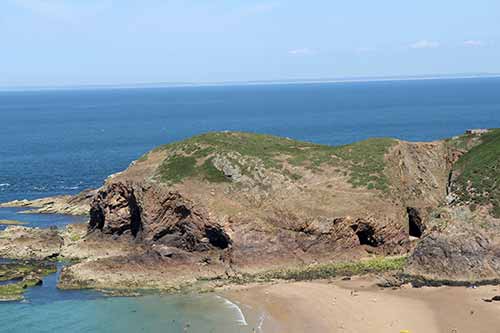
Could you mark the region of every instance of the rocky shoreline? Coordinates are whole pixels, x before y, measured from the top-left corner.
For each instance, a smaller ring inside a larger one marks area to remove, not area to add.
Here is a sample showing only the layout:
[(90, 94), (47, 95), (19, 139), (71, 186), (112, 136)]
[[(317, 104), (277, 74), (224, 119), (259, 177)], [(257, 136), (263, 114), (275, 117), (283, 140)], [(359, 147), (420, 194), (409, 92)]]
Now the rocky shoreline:
[(26, 208), (19, 213), (34, 214), (59, 214), (83, 216), (88, 215), (91, 201), (97, 190), (88, 189), (76, 195), (65, 195), (29, 200), (24, 199), (22, 200), (16, 200), (4, 203), (0, 203), (0, 208)]
[(388, 288), (380, 289), (379, 285), (382, 281), (375, 276), (363, 276), (350, 279), (332, 279), (321, 281), (311, 281), (250, 285), (241, 286), (223, 291), (223, 295), (241, 306), (243, 311), (256, 311), (260, 312), (259, 329), (264, 332), (396, 332), (423, 332), (430, 333), (455, 332), (488, 332), (500, 324), (498, 313), (500, 303), (492, 299), (500, 299), (494, 296), (498, 294), (498, 286), (484, 286), (472, 288), (443, 287), (435, 288), (412, 288), (407, 285), (397, 288)]
[(125, 293), (143, 291), (177, 292), (187, 290), (209, 291), (231, 284), (278, 281), (303, 281), (364, 274), (377, 274), (386, 282), (381, 285), (392, 287), (410, 283), (415, 286), (499, 284), (500, 278), (500, 241), (497, 236), (500, 220), (495, 214), (495, 198), (481, 201), (470, 179), (468, 192), (476, 195), (463, 200), (462, 175), (467, 172), (462, 161), (484, 145), (489, 151), (498, 131), (493, 131), (493, 140), (485, 133), (475, 134), (429, 143), (412, 143), (389, 139), (375, 139), (340, 147), (322, 146), (275, 137), (233, 132), (212, 133), (157, 148), (131, 164), (127, 170), (109, 177), (100, 189), (85, 191), (75, 196), (62, 196), (28, 201), (24, 200), (1, 204), (0, 207), (26, 207), (30, 212), (89, 215), (88, 225), (70, 225), (63, 229), (44, 229), (9, 226), (0, 233), (0, 257), (17, 259), (70, 260), (74, 263), (62, 269), (58, 287), (62, 289), (90, 288)]
[(49, 274), (55, 273), (57, 269), (55, 262), (41, 261), (25, 260), (23, 261), (18, 261), (0, 262), (0, 302), (11, 301), (19, 301), (24, 299), (23, 295), (27, 288), (43, 284), (43, 277)]

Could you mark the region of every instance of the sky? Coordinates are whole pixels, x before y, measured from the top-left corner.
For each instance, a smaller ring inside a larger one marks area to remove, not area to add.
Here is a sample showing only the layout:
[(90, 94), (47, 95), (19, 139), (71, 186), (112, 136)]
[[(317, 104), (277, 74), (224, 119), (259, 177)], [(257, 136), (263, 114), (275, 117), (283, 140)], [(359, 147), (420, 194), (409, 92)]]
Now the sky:
[(500, 0), (376, 0), (275, 0), (181, 0), (0, 0), (0, 87), (151, 83), (162, 82), (210, 82), (388, 76), (473, 73), (500, 73)]

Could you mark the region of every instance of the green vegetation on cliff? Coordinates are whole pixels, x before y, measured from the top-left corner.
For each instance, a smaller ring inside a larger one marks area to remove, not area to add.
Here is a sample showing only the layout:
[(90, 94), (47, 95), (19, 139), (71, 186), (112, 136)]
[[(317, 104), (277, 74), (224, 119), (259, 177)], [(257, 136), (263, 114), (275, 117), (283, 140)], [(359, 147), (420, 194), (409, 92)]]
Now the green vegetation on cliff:
[(495, 129), (481, 136), (481, 143), (475, 146), (462, 156), (455, 165), (454, 170), (458, 175), (455, 181), (454, 188), (462, 201), (478, 205), (492, 205), (491, 213), (495, 216), (500, 218), (500, 129)]
[[(364, 260), (345, 262), (324, 263), (320, 264), (313, 264), (281, 269), (275, 269), (267, 271), (255, 273), (245, 273), (229, 278), (229, 283), (244, 284), (258, 282), (266, 282), (278, 280), (307, 281), (359, 275), (374, 273), (393, 272), (402, 271), (407, 262), (407, 256), (397, 256), (395, 257), (377, 257)], [(220, 280), (218, 277), (214, 280)], [(204, 281), (202, 278), (198, 281)]]
[(271, 280), (290, 280), (299, 281), (321, 279), (325, 279), (340, 276), (346, 276), (361, 275), (371, 273), (377, 273), (402, 270), (406, 263), (406, 257), (379, 257), (370, 259), (351, 262), (345, 262), (326, 264), (321, 264), (309, 265), (302, 267), (267, 272), (262, 275), (264, 277)]
[(347, 171), (350, 183), (355, 187), (362, 186), (387, 191), (389, 184), (384, 172), (385, 165), (384, 157), (388, 150), (397, 141), (386, 138), (376, 138), (341, 146), (330, 146), (298, 141), (269, 135), (235, 132), (215, 132), (196, 136), (183, 141), (173, 143), (157, 148), (168, 152), (168, 157), (159, 168), (160, 177), (162, 181), (173, 183), (180, 182), (189, 177), (198, 177), (213, 182), (229, 181), (220, 168), (215, 166), (214, 161), (216, 157), (224, 156), (225, 160), (238, 167), (243, 175), (251, 175), (257, 165), (267, 169), (277, 171), (293, 180), (299, 180), (302, 176), (288, 169), (295, 167), (301, 167), (320, 173), (325, 165), (341, 168)]

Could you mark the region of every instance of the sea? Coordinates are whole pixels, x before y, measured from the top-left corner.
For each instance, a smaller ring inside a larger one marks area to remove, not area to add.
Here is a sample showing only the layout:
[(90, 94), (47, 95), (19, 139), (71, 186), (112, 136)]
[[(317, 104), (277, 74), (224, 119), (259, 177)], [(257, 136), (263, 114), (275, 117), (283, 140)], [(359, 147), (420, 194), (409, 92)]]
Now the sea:
[[(430, 141), (462, 134), (466, 129), (500, 127), (500, 78), (470, 78), (464, 79), (404, 80), (388, 81), (291, 84), (195, 86), (183, 87), (74, 89), (50, 90), (0, 91), (0, 202), (18, 199), (30, 199), (60, 194), (73, 194), (85, 189), (99, 187), (107, 176), (124, 169), (134, 160), (156, 146), (206, 132), (227, 130), (266, 133), (323, 144), (340, 145), (372, 137), (391, 137), (415, 141)], [(0, 303), (0, 332), (253, 332), (259, 332), (259, 314), (216, 294), (130, 297), (107, 297), (95, 291), (61, 291), (56, 288), (57, 273), (45, 278), (43, 286), (28, 289), (24, 302)], [(30, 226), (44, 228), (52, 226), (62, 227), (69, 223), (86, 223), (85, 218), (57, 215), (19, 214), (19, 208), (0, 208), (0, 219), (19, 220)]]

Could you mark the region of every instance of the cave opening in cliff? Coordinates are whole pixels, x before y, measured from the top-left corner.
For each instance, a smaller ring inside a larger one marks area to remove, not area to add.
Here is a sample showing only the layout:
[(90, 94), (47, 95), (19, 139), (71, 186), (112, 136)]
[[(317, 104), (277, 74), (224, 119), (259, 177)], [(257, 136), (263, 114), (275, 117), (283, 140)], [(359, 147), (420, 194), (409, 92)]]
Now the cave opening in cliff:
[(215, 227), (207, 227), (205, 230), (207, 238), (209, 239), (210, 244), (218, 248), (223, 249), (227, 248), (230, 245), (231, 241), (229, 237), (222, 229)]
[(370, 225), (365, 223), (358, 223), (360, 224), (355, 224), (351, 226), (351, 227), (356, 234), (358, 238), (360, 245), (370, 245), (368, 246), (376, 247), (380, 245), (381, 241), (375, 237), (375, 232), (374, 228)]
[(407, 207), (408, 224), (409, 236), (417, 238), (421, 237), (425, 228), (420, 213), (418, 209), (411, 207)]
[(179, 217), (180, 220), (185, 219), (190, 215), (191, 215), (191, 210), (186, 207), (187, 206), (181, 205), (174, 208), (174, 214)]
[(129, 209), (131, 222), (130, 225), (130, 230), (133, 236), (136, 238), (142, 228), (142, 225), (140, 209), (139, 205), (138, 205), (135, 197), (133, 194), (130, 196), (129, 203)]
[(92, 206), (90, 210), (90, 214), (89, 227), (90, 230), (96, 230), (94, 229), (102, 230), (104, 226), (105, 222), (105, 215), (101, 207), (97, 206)]

